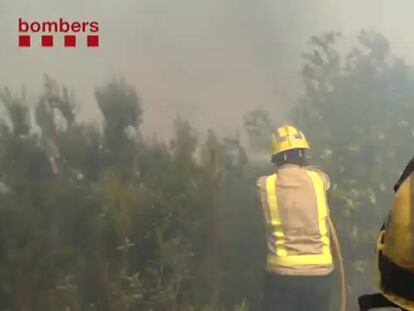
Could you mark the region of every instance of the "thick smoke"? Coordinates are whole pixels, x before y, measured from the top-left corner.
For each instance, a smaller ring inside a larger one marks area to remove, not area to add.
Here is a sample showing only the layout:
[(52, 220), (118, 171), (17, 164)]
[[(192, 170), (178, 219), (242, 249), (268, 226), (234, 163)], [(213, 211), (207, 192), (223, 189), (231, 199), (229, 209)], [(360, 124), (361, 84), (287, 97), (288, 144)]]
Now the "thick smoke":
[[(240, 0), (180, 1), (156, 0), (84, 1), (80, 0), (64, 1), (45, 0), (33, 2), (20, 0), (11, 1), (1, 0), (0, 5), (0, 21), (2, 40), (0, 51), (0, 84), (18, 88), (24, 83), (30, 92), (38, 91), (42, 75), (46, 73), (75, 90), (86, 119), (100, 120), (93, 97), (93, 88), (115, 77), (122, 77), (135, 86), (144, 101), (146, 117), (144, 126), (148, 130), (168, 134), (173, 120), (179, 114), (195, 126), (203, 128), (210, 126), (224, 130), (232, 130), (240, 126), (241, 117), (247, 110), (261, 107), (270, 110), (274, 119), (282, 119), (301, 91), (301, 55), (309, 36), (332, 30), (341, 31), (350, 41), (361, 28), (375, 29), (388, 37), (398, 54), (409, 60), (413, 53), (410, 43), (409, 30), (412, 26), (411, 14), (414, 4), (408, 0), (400, 1), (398, 5), (388, 1), (330, 1), (326, 0), (306, 1), (260, 0), (256, 1)], [(68, 49), (59, 48), (43, 49), (39, 47), (28, 49), (17, 49), (17, 17), (41, 20), (55, 20), (61, 17), (77, 21), (99, 20), (101, 27), (101, 48), (92, 50), (84, 48)]]

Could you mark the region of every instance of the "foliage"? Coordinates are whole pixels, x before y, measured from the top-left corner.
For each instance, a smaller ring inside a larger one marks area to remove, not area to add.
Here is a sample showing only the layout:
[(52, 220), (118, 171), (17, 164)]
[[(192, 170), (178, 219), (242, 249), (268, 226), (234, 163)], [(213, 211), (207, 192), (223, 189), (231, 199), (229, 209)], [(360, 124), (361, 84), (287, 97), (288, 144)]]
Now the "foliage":
[[(223, 193), (224, 183), (241, 174), (245, 174), (246, 156), (237, 141), (230, 139), (223, 142), (213, 134), (199, 147), (198, 136), (188, 123), (177, 119), (175, 136), (169, 145), (154, 141), (145, 141), (138, 132), (142, 118), (141, 103), (133, 88), (121, 81), (114, 81), (96, 90), (96, 99), (104, 117), (103, 132), (89, 124), (79, 122), (74, 98), (54, 80), (45, 76), (44, 89), (34, 105), (28, 104), (24, 95), (16, 95), (7, 89), (1, 89), (0, 98), (7, 116), (1, 121), (0, 146), (0, 310), (218, 310), (231, 309), (243, 299), (237, 293), (226, 300), (223, 294), (222, 279), (230, 279), (239, 271), (223, 272), (228, 260), (234, 261), (236, 253), (223, 253), (227, 232), (218, 226), (220, 216), (232, 217), (237, 211), (232, 205), (243, 201), (236, 197), (227, 199), (225, 207)], [(247, 303), (236, 306), (237, 310), (247, 310)], [(34, 121), (30, 117), (30, 106), (34, 107)], [(253, 198), (254, 192), (246, 192)]]
[(243, 119), (244, 123), (244, 127), (248, 136), (249, 141), (249, 145), (255, 150), (268, 152), (269, 148), (269, 138), (272, 133), (272, 121), (267, 112), (261, 109), (255, 109), (245, 114)]
[(341, 238), (346, 261), (350, 299), (355, 302), (355, 296), (364, 292), (374, 290), (375, 278), (375, 264), (374, 245), (379, 228), (385, 219), (392, 195), (392, 187), (406, 163), (412, 156), (414, 149), (411, 143), (414, 135), (414, 74), (413, 69), (391, 53), (388, 41), (378, 33), (362, 31), (359, 36), (359, 45), (347, 54), (342, 53), (336, 46), (340, 34), (332, 33), (310, 39), (310, 50), (304, 54), (305, 63), (303, 70), (306, 93), (292, 114), (295, 121), (299, 123), (309, 136), (312, 143), (312, 160), (323, 167), (329, 173), (332, 182), (331, 207)]
[[(266, 163), (249, 158), (237, 137), (220, 137), (211, 129), (203, 137), (185, 121), (177, 119), (173, 138), (168, 144), (143, 137), (140, 132), (143, 116), (140, 98), (132, 87), (123, 81), (113, 81), (96, 89), (96, 100), (104, 119), (102, 130), (91, 124), (80, 122), (74, 96), (50, 77), (46, 77), (43, 89), (38, 99), (29, 98), (24, 94), (14, 94), (7, 88), (0, 89), (0, 99), (4, 112), (0, 122), (0, 310), (108, 310), (181, 310), (186, 311), (259, 310), (265, 255), (264, 227), (254, 187), (257, 176), (270, 172), (268, 144), (272, 126), (271, 117), (265, 111), (255, 110), (246, 114), (244, 124), (252, 151), (266, 156)], [(309, 49), (304, 55), (303, 77), (306, 92), (292, 111), (291, 120), (300, 125), (312, 143), (311, 161), (326, 170), (331, 178), (330, 205), (342, 242), (348, 274), (348, 289), (352, 302), (358, 294), (372, 290), (375, 266), (373, 249), (376, 234), (386, 214), (392, 193), (391, 188), (405, 163), (412, 155), (414, 96), (413, 69), (391, 53), (389, 43), (377, 33), (361, 31), (358, 46), (346, 54), (337, 47), (340, 34), (333, 33), (311, 38)]]

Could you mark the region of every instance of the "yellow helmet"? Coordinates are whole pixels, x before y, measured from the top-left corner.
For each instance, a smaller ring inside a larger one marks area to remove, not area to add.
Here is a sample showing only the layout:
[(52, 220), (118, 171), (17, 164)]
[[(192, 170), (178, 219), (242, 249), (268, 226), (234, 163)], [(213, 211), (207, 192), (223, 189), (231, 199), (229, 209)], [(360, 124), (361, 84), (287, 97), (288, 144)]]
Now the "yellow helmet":
[(272, 154), (277, 154), (288, 150), (297, 149), (311, 149), (308, 141), (304, 134), (298, 129), (291, 125), (286, 124), (278, 128), (276, 132), (272, 134)]

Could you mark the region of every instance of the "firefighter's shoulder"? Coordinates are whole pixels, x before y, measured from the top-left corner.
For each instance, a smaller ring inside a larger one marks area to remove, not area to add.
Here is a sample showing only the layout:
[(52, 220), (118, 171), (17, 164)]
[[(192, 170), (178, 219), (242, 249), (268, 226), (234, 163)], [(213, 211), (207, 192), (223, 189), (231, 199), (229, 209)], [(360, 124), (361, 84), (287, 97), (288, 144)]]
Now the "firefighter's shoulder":
[(258, 177), (256, 181), (256, 186), (261, 189), (265, 189), (266, 185), (266, 182), (267, 178), (271, 176), (272, 175), (264, 175), (259, 177)]
[(323, 171), (323, 170), (316, 166), (307, 166), (306, 169), (313, 172), (318, 173), (319, 177), (320, 175), (326, 187), (326, 189), (329, 189), (330, 187), (330, 179), (328, 174)]

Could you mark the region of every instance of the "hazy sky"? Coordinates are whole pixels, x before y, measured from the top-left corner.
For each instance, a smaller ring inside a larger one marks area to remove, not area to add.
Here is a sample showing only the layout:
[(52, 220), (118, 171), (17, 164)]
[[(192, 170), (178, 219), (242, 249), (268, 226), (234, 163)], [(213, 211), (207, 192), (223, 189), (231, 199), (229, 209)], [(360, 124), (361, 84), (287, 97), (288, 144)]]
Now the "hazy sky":
[[(242, 115), (248, 110), (257, 107), (263, 107), (271, 110), (273, 116), (283, 118), (288, 108), (301, 92), (300, 75), (301, 62), (300, 57), (308, 37), (335, 29), (342, 32), (345, 40), (354, 40), (357, 33), (361, 28), (379, 31), (389, 38), (394, 52), (412, 62), (414, 55), (413, 17), (414, 1), (408, 0), (350, 0), (346, 1), (320, 0), (151, 0), (36, 0), (0, 0), (0, 85), (8, 85), (17, 88), (24, 83), (31, 92), (39, 92), (43, 73), (47, 73), (76, 91), (78, 101), (87, 119), (100, 120), (93, 96), (94, 87), (102, 84), (114, 77), (122, 77), (135, 86), (144, 103), (146, 129), (165, 132), (170, 130), (171, 120), (179, 113), (197, 126), (205, 127), (209, 125), (226, 130), (236, 127), (240, 124)], [(30, 20), (55, 20), (62, 16), (70, 21), (87, 21), (96, 20), (100, 23), (101, 47), (97, 49), (78, 48), (72, 49), (57, 48), (49, 49), (39, 48), (21, 49), (17, 48), (17, 24), (18, 16)]]

